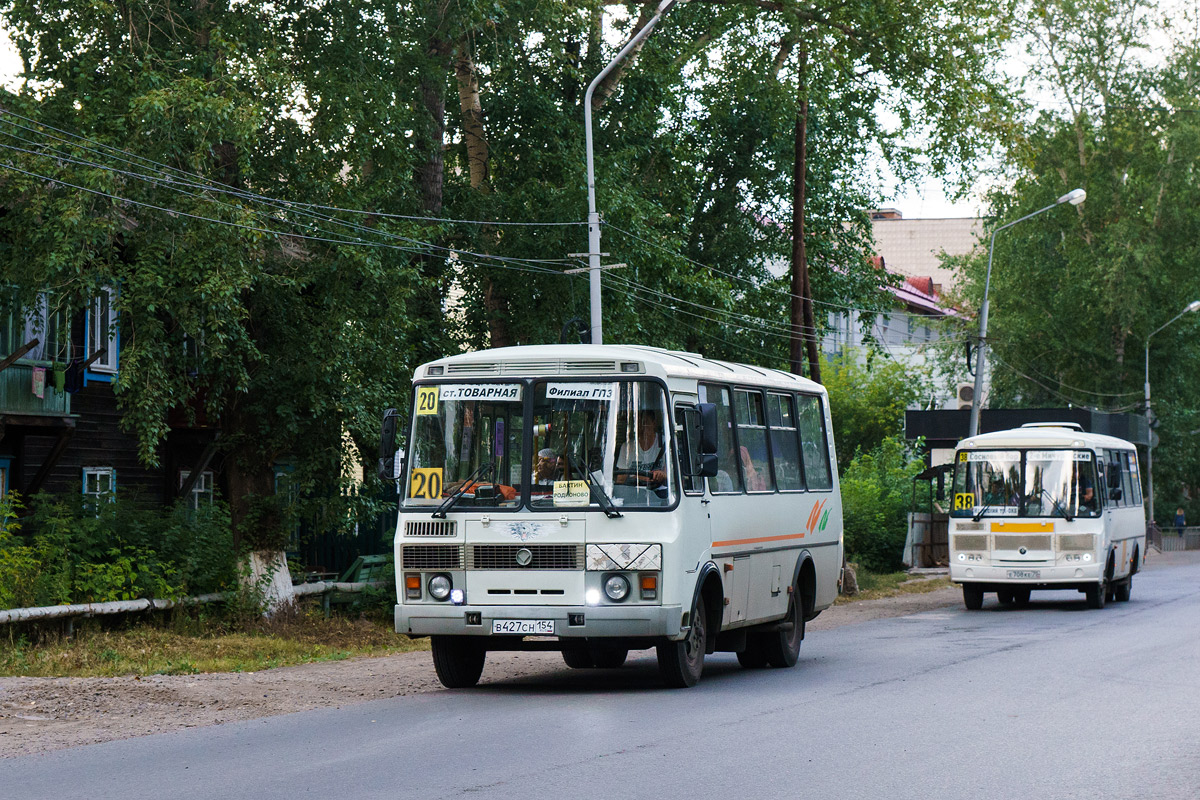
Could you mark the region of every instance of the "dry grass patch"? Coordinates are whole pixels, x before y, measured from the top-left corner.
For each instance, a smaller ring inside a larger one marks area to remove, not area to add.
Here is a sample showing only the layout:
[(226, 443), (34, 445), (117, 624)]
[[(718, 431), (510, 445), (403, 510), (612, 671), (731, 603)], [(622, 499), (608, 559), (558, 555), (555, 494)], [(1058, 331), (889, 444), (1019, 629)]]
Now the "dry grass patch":
[(853, 596), (844, 595), (837, 597), (836, 604), (843, 604), (892, 597), (908, 594), (915, 594), (932, 592), (952, 585), (947, 575), (935, 576), (911, 575), (905, 572), (887, 573), (874, 573), (861, 569), (857, 573), (860, 591)]
[(70, 639), (61, 633), (45, 634), (35, 643), (10, 631), (0, 641), (0, 676), (79, 677), (253, 671), (320, 661), (339, 660), (356, 656), (375, 656), (428, 648), (427, 640), (414, 641), (394, 632), (389, 620), (339, 617), (324, 618), (320, 611), (297, 612), (241, 630), (233, 630), (225, 623), (192, 618), (161, 624), (136, 623), (120, 630), (107, 630), (95, 620), (78, 628)]

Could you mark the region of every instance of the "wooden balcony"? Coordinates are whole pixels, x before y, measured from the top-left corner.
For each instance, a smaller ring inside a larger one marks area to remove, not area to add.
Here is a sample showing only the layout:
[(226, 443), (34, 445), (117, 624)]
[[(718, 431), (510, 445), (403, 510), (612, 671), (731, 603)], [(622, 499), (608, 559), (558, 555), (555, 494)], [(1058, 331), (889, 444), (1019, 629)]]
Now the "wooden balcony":
[(18, 362), (9, 366), (0, 372), (0, 414), (28, 416), (66, 417), (70, 415), (70, 394), (56, 391), (53, 385), (54, 374), (52, 369), (47, 368), (44, 396), (40, 398), (33, 393), (33, 371), (36, 365)]

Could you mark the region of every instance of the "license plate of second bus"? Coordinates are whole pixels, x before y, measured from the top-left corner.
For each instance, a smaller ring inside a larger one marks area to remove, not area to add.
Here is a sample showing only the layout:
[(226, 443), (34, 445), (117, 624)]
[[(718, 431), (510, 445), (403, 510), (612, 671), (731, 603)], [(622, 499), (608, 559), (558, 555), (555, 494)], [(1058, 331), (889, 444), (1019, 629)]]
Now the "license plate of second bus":
[(1011, 579), (1040, 579), (1040, 570), (1007, 570), (1007, 577)]
[(554, 635), (554, 620), (525, 620), (497, 619), (492, 622), (492, 634)]

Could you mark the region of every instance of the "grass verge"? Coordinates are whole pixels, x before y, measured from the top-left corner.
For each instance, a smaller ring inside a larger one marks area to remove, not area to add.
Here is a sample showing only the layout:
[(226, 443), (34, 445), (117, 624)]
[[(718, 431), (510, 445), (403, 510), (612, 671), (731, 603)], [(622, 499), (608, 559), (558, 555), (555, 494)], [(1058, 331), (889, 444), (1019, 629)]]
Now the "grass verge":
[(175, 618), (161, 625), (134, 620), (115, 630), (91, 619), (69, 638), (60, 632), (42, 633), (37, 643), (13, 631), (0, 629), (0, 676), (63, 677), (107, 677), (128, 675), (189, 674), (212, 672), (247, 672), (321, 661), (340, 660), (357, 656), (376, 656), (428, 648), (428, 640), (412, 640), (393, 631), (390, 620), (369, 617), (353, 618), (334, 616), (326, 620), (320, 610), (308, 610), (237, 629), (218, 619), (189, 617)]
[(835, 603), (842, 604), (913, 594), (932, 592), (952, 585), (947, 576), (933, 576), (911, 575), (906, 572), (877, 573), (859, 567), (856, 574), (860, 591), (854, 595), (840, 595)]

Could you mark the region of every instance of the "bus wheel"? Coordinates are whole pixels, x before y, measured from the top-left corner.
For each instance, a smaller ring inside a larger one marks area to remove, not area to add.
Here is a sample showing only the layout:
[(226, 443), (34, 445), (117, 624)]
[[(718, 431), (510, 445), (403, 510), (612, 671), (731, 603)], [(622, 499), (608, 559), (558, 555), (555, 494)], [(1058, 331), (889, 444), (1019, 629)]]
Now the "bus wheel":
[(667, 641), (658, 645), (656, 649), (660, 674), (665, 684), (671, 688), (685, 688), (693, 686), (698, 682), (702, 671), (706, 646), (706, 610), (702, 598), (698, 597), (691, 614), (691, 628), (683, 641)]
[(431, 636), (431, 646), (435, 670), (440, 681), (447, 688), (470, 688), (477, 684), (481, 675), (486, 655), (485, 649), (470, 637), (450, 636)]
[(1104, 608), (1107, 596), (1108, 590), (1107, 584), (1102, 582), (1086, 587), (1085, 594), (1088, 606), (1093, 609), (1100, 609)]
[(1030, 600), (1031, 593), (1031, 589), (1027, 588), (1019, 588), (1012, 592), (1014, 604), (1019, 607), (1027, 606)]
[(794, 666), (797, 662), (805, 630), (805, 620), (798, 592), (793, 592), (788, 615), (782, 622), (791, 622), (791, 630), (777, 632), (766, 634), (763, 640), (763, 649), (767, 662), (772, 666), (778, 668), (789, 668)]
[(965, 607), (969, 610), (978, 610), (982, 608), (984, 596), (982, 589), (977, 586), (970, 584), (963, 584), (963, 598)]
[(1015, 593), (1011, 590), (1002, 590), (997, 592), (997, 598), (1002, 605), (1009, 606), (1013, 605), (1015, 601)]
[(1114, 589), (1115, 600), (1119, 602), (1127, 602), (1130, 598), (1132, 583), (1132, 575), (1131, 575), (1116, 585)]
[(763, 647), (762, 639), (759, 635), (750, 634), (747, 638), (747, 643), (745, 649), (736, 653), (739, 664), (745, 668), (752, 669), (760, 669), (768, 666), (768, 660)]
[(592, 653), (587, 647), (575, 646), (562, 649), (562, 656), (567, 666), (573, 669), (579, 669), (590, 668), (596, 666), (593, 660)]
[(628, 649), (604, 648), (597, 648), (591, 651), (592, 661), (595, 667), (607, 669), (618, 668), (624, 664), (628, 655)]

